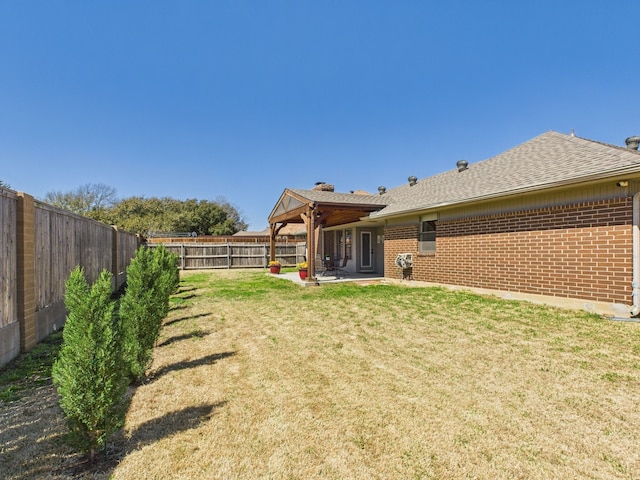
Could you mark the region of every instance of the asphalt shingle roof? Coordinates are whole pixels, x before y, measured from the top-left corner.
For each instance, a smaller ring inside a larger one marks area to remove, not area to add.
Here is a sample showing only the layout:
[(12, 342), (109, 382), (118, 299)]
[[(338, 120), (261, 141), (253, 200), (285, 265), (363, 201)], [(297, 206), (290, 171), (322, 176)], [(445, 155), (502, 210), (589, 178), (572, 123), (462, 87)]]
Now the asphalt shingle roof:
[(327, 203), (361, 205), (388, 205), (392, 198), (382, 195), (369, 195), (354, 193), (344, 193), (316, 190), (294, 189), (289, 189), (290, 191), (299, 195), (311, 201), (322, 203)]
[(456, 168), (434, 176), (421, 179), (413, 186), (406, 184), (389, 190), (383, 196), (388, 200), (388, 206), (369, 215), (374, 218), (446, 204), (464, 203), (477, 199), (530, 190), (540, 189), (556, 185), (575, 183), (594, 177), (635, 172), (640, 172), (640, 152), (561, 133), (550, 131), (487, 160), (469, 164), (468, 169), (460, 172)]

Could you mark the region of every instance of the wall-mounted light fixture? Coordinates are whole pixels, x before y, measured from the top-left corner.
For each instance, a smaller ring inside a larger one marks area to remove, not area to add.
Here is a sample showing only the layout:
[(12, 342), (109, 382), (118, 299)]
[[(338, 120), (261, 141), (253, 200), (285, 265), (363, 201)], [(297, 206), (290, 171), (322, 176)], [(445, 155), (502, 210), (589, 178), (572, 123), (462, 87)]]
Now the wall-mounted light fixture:
[(618, 181), (616, 184), (617, 187), (627, 187), (629, 183), (629, 182), (625, 180), (620, 180), (622, 181)]

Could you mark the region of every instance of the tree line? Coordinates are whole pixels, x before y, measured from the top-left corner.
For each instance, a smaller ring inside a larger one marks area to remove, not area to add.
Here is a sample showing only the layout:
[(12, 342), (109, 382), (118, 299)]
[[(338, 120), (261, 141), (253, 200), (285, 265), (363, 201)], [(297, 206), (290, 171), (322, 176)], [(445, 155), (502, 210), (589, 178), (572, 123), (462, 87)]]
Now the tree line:
[(232, 235), (239, 231), (246, 230), (248, 226), (240, 211), (223, 197), (219, 197), (214, 201), (193, 199), (179, 200), (169, 197), (151, 197), (147, 198), (140, 196), (118, 199), (114, 188), (103, 184), (87, 184), (69, 192), (50, 191), (41, 200), (51, 205), (68, 210), (104, 223), (115, 225), (124, 230), (146, 236), (156, 233), (167, 232), (178, 232), (195, 233), (199, 235)]

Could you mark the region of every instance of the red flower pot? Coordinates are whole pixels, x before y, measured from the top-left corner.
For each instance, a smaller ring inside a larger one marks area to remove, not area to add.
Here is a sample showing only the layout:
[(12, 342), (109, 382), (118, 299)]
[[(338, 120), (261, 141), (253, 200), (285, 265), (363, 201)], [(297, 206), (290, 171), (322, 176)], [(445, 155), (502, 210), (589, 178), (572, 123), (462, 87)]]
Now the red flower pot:
[(307, 277), (308, 271), (306, 269), (302, 269), (298, 271), (300, 272), (299, 273), (300, 279), (305, 280)]
[(269, 267), (270, 269), (270, 273), (275, 274), (279, 274), (281, 269), (281, 266), (279, 265), (273, 265)]

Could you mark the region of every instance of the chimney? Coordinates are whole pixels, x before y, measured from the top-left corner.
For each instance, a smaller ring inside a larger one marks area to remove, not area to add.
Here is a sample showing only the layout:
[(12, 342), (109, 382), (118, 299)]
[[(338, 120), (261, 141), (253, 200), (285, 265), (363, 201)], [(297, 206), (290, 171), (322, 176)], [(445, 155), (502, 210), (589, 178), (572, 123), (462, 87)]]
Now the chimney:
[(334, 185), (325, 183), (320, 181), (321, 182), (316, 182), (315, 186), (314, 186), (313, 190), (320, 191), (334, 192)]
[(414, 186), (417, 182), (417, 177), (413, 176), (409, 176), (411, 177), (408, 177), (409, 184), (410, 186)]
[(459, 173), (460, 172), (461, 172), (467, 169), (468, 169), (468, 162), (465, 160), (458, 160), (456, 164)]
[(640, 136), (631, 136), (626, 139), (625, 142), (627, 149), (636, 150), (638, 150), (640, 143)]

